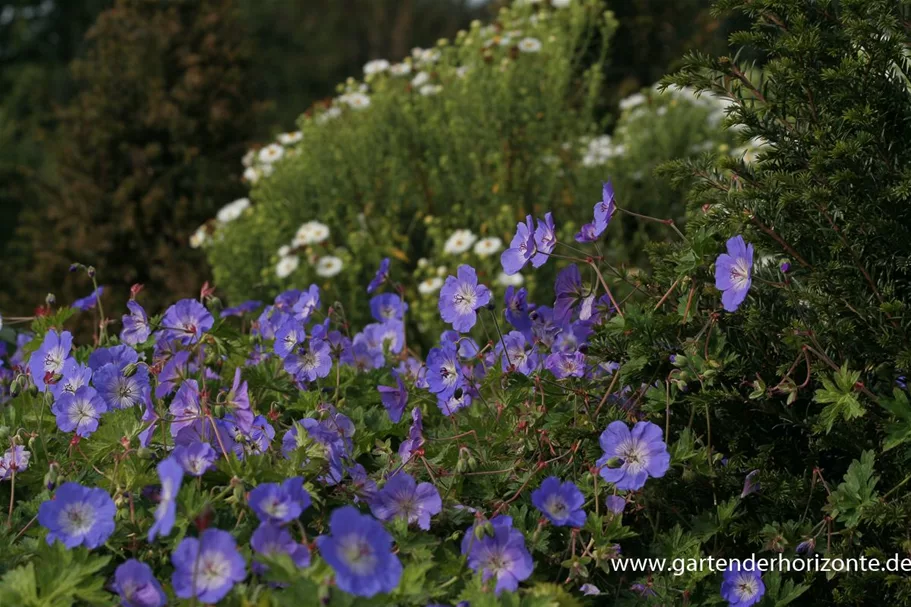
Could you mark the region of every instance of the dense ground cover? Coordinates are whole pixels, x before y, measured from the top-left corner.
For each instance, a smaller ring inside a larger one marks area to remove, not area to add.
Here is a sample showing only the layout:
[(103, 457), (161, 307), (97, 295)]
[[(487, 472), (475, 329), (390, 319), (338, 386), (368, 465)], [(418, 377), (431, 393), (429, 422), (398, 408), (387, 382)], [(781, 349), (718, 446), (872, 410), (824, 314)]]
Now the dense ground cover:
[[(726, 99), (726, 123), (759, 148), (751, 157), (708, 154), (663, 169), (692, 187), (685, 229), (669, 217), (648, 213), (609, 182), (591, 192), (583, 223), (568, 231), (559, 207), (522, 217), (493, 259), (503, 275), (543, 276), (535, 293), (517, 285), (495, 292), (491, 270), (463, 262), (447, 271), (433, 297), (440, 335), (428, 321), (423, 332), (408, 321), (420, 304), (408, 293), (406, 268), (381, 258), (340, 303), (322, 283), (298, 282), (265, 303), (249, 301), (226, 308), (210, 288), (150, 316), (136, 288), (118, 327), (93, 295), (61, 309), (49, 301), (5, 359), (1, 498), (8, 506), (1, 536), (0, 604), (39, 606), (87, 604), (364, 605), (834, 605), (911, 605), (911, 581), (899, 571), (819, 573), (806, 565), (817, 558), (908, 558), (910, 411), (905, 376), (911, 365), (906, 307), (911, 296), (907, 158), (911, 155), (907, 4), (888, 1), (725, 0), (721, 8), (742, 10), (754, 26), (734, 39), (766, 56), (762, 71), (731, 58), (693, 57), (667, 82)], [(661, 238), (649, 246), (651, 271), (630, 276), (607, 246), (628, 220), (652, 224)], [(710, 568), (617, 570), (632, 557), (747, 560)], [(752, 555), (803, 565), (789, 572), (750, 570)], [(96, 326), (94, 344), (72, 343), (74, 313)], [(97, 288), (94, 269), (76, 265)]]

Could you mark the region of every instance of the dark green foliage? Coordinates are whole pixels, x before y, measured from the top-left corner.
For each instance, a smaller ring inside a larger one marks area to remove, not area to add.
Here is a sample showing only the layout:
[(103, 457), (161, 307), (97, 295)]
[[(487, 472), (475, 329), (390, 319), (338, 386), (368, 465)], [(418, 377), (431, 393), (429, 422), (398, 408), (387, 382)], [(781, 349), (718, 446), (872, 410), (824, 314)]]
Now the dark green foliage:
[[(88, 35), (88, 52), (73, 68), (81, 92), (62, 112), (57, 159), (60, 180), (59, 187), (30, 208), (21, 230), (26, 257), (14, 279), (21, 294), (55, 290), (64, 303), (88, 291), (83, 284), (63, 283), (68, 265), (75, 260), (95, 265), (113, 290), (123, 296), (132, 283), (145, 283), (152, 300), (195, 293), (205, 277), (203, 258), (186, 248), (186, 239), (194, 227), (224, 202), (241, 194), (239, 159), (253, 130), (253, 93), (249, 72), (249, 57), (233, 0), (164, 3), (148, 0), (123, 0), (102, 15)], [(24, 307), (30, 304), (25, 295), (17, 302)]]
[[(704, 554), (793, 556), (796, 544), (815, 535), (818, 551), (834, 557), (906, 555), (906, 531), (894, 522), (908, 520), (911, 502), (905, 483), (911, 471), (906, 440), (907, 393), (892, 390), (897, 376), (907, 373), (911, 359), (907, 302), (911, 300), (909, 176), (911, 97), (907, 54), (909, 2), (888, 1), (723, 0), (717, 11), (746, 15), (754, 25), (731, 39), (765, 60), (760, 67), (743, 60), (746, 51), (729, 58), (690, 54), (681, 71), (665, 80), (666, 85), (684, 85), (731, 100), (728, 122), (760, 148), (755, 162), (712, 158), (672, 163), (664, 171), (683, 183), (696, 174), (686, 242), (655, 248), (655, 282), (646, 287), (659, 295), (670, 289), (663, 313), (647, 309), (617, 320), (599, 342), (601, 356), (624, 359), (621, 377), (632, 385), (659, 383), (645, 395), (645, 407), (655, 414), (669, 413), (672, 436), (681, 423), (692, 429), (713, 463), (707, 470), (690, 469), (661, 486), (669, 525), (684, 511), (696, 516), (685, 529), (704, 538), (705, 516), (735, 488), (720, 489), (732, 476), (759, 469), (760, 494), (745, 498), (733, 523), (701, 546)], [(807, 585), (796, 605), (837, 605), (910, 604), (907, 581), (885, 573), (788, 575), (782, 578)], [(750, 296), (736, 314), (719, 311), (710, 267), (726, 239), (738, 233), (757, 248)], [(681, 591), (685, 582), (677, 578), (667, 589)], [(786, 274), (778, 268), (783, 261), (791, 265)]]

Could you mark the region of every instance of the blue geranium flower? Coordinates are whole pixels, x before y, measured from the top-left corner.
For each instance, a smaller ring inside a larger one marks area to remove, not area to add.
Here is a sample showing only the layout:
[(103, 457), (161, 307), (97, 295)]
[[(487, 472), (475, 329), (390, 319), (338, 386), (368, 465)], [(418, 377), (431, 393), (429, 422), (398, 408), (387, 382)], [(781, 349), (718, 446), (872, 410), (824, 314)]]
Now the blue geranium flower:
[(249, 504), (262, 522), (280, 525), (297, 519), (305, 509), (309, 507), (311, 503), (310, 495), (303, 487), (303, 479), (299, 477), (294, 477), (284, 481), (281, 485), (274, 483), (262, 483), (249, 493)]
[(517, 224), (516, 233), (510, 243), (510, 247), (501, 254), (501, 264), (504, 272), (508, 275), (513, 275), (517, 273), (525, 266), (535, 253), (535, 230), (532, 215), (527, 215), (524, 223), (520, 222)]
[(166, 537), (170, 533), (175, 523), (176, 513), (176, 499), (182, 483), (183, 475), (183, 469), (174, 457), (169, 457), (158, 464), (157, 469), (161, 483), (160, 500), (154, 514), (155, 522), (150, 529), (148, 535), (148, 541), (152, 542), (156, 536)]
[[(291, 557), (296, 566), (303, 568), (309, 566), (311, 559), (310, 551), (306, 545), (294, 541), (289, 531), (281, 527), (264, 521), (253, 533), (250, 542), (252, 548), (258, 554), (269, 557), (274, 557), (280, 554), (286, 554)], [(258, 574), (264, 573), (268, 568), (264, 564), (253, 562), (253, 571)]]
[(414, 407), (412, 411), (412, 424), (409, 430), (408, 437), (400, 444), (398, 453), (404, 465), (409, 462), (415, 452), (419, 450), (424, 444), (423, 432), (422, 415), (420, 408)]
[(120, 335), (122, 341), (126, 344), (133, 346), (145, 342), (151, 333), (151, 329), (148, 323), (148, 317), (142, 306), (134, 300), (127, 301), (127, 306), (130, 313), (122, 316), (123, 328)]
[(283, 364), (285, 370), (301, 383), (314, 381), (319, 378), (326, 377), (332, 368), (332, 360), (329, 345), (326, 341), (311, 339), (305, 344), (300, 344), (296, 347), (294, 352), (286, 357)]
[(575, 484), (569, 481), (561, 484), (559, 479), (552, 476), (544, 480), (539, 488), (532, 492), (531, 497), (532, 504), (552, 523), (557, 526), (581, 527), (585, 524), (586, 514), (582, 507), (585, 501), (584, 496)]
[(477, 275), (475, 269), (467, 265), (460, 265), (457, 271), (457, 276), (448, 276), (440, 292), (439, 309), (441, 316), (444, 321), (452, 324), (454, 329), (463, 333), (469, 331), (477, 321), (477, 310), (490, 302), (491, 296), (490, 290), (486, 286), (478, 284)]
[(456, 390), (463, 385), (463, 380), (456, 347), (452, 342), (442, 342), (441, 347), (431, 349), (427, 357), (427, 370), (425, 378), (428, 385), (428, 389), (442, 399), (447, 399), (454, 394)]
[(176, 597), (184, 599), (197, 598), (204, 603), (217, 603), (238, 583), (246, 577), (246, 566), (243, 558), (237, 549), (235, 541), (229, 532), (209, 527), (197, 538), (184, 538), (172, 555), (172, 562), (175, 568), (172, 578), (172, 583)]
[(392, 422), (397, 424), (401, 418), (408, 401), (408, 392), (401, 378), (397, 373), (392, 372), (397, 385), (392, 387), (381, 385), (377, 387), (383, 405), (386, 409)]
[(99, 297), (103, 294), (104, 288), (103, 286), (98, 286), (92, 293), (85, 297), (76, 300), (70, 307), (84, 311), (92, 310), (97, 305)]
[(40, 392), (44, 392), (46, 385), (46, 380), (50, 381), (54, 375), (61, 373), (72, 346), (72, 336), (70, 332), (64, 331), (59, 334), (51, 328), (47, 333), (40, 347), (31, 354), (28, 365), (32, 380)]
[(113, 363), (109, 363), (96, 370), (93, 381), (100, 395), (109, 409), (127, 409), (144, 403), (148, 400), (150, 393), (149, 372), (145, 366), (138, 366), (131, 375), (125, 376), (123, 370)]
[(57, 539), (69, 549), (83, 545), (91, 550), (103, 544), (115, 530), (114, 518), (116, 510), (115, 504), (107, 492), (99, 488), (88, 488), (74, 482), (66, 482), (58, 488), (53, 499), (43, 502), (39, 507), (38, 522), (48, 530), (47, 543), (51, 544)]
[(730, 567), (723, 573), (723, 582), (721, 588), (721, 596), (729, 602), (730, 607), (749, 607), (760, 601), (765, 592), (765, 588), (761, 574), (754, 561), (750, 560), (741, 563), (735, 560), (731, 562)]
[(537, 367), (539, 359), (536, 348), (527, 349), (527, 338), (517, 330), (507, 333), (496, 347), (496, 352), (501, 358), (502, 370), (507, 371), (515, 370), (527, 376), (533, 373)]
[(520, 582), (528, 578), (532, 573), (534, 566), (533, 560), (525, 545), (525, 539), (520, 531), (512, 527), (512, 517), (500, 515), (490, 521), (493, 529), (493, 535), (485, 535), (479, 538), (476, 533), (476, 525), (469, 528), (464, 537), (461, 546), (462, 555), (467, 555), (469, 567), (482, 575), (482, 580), (496, 579), (495, 593), (498, 594), (505, 590), (511, 592), (516, 591)]
[(381, 262), (379, 268), (367, 288), (367, 294), (372, 293), (389, 280), (389, 274), (390, 258), (384, 258)]
[(397, 518), (405, 519), (409, 524), (417, 522), (419, 529), (429, 530), (431, 516), (439, 513), (442, 508), (442, 502), (438, 490), (430, 483), (425, 482), (418, 484), (413, 477), (404, 472), (398, 472), (388, 479), (383, 488), (377, 491), (370, 503), (371, 511), (380, 521), (390, 521)]
[(214, 468), (217, 457), (216, 451), (209, 443), (203, 442), (197, 442), (190, 445), (180, 445), (176, 447), (172, 453), (172, 457), (178, 462), (187, 474), (197, 477), (202, 476), (205, 472)]
[[(623, 490), (637, 490), (643, 487), (648, 477), (658, 478), (663, 476), (669, 468), (670, 455), (664, 442), (661, 428), (653, 423), (645, 421), (637, 422), (631, 431), (623, 421), (613, 421), (600, 436), (599, 442), (605, 454), (597, 461), (602, 478)], [(611, 467), (616, 463), (618, 467)]]
[(164, 607), (167, 602), (167, 596), (149, 566), (135, 559), (130, 559), (117, 567), (114, 576), (113, 589), (120, 595), (122, 607)]
[(356, 596), (370, 598), (379, 593), (389, 593), (397, 587), (401, 578), (403, 569), (398, 556), (392, 553), (392, 536), (372, 517), (360, 514), (353, 506), (344, 506), (333, 511), (330, 518), (330, 534), (320, 536), (315, 540), (323, 558), (335, 572), (337, 587), (343, 591)]
[(374, 319), (381, 323), (393, 319), (402, 320), (408, 309), (408, 305), (399, 295), (392, 293), (385, 293), (373, 297), (370, 301), (370, 307), (371, 313)]
[(212, 316), (204, 306), (194, 299), (183, 299), (174, 304), (167, 309), (162, 319), (163, 335), (166, 339), (175, 339), (184, 345), (198, 342), (203, 333), (212, 328), (214, 321)]
[(531, 260), (532, 266), (538, 268), (544, 265), (555, 247), (557, 241), (552, 213), (547, 212), (543, 221), (539, 219), (534, 233), (535, 253)]
[(95, 389), (89, 386), (82, 386), (73, 393), (65, 392), (55, 401), (52, 407), (52, 411), (55, 415), (58, 428), (65, 432), (75, 432), (78, 437), (89, 437), (98, 427), (98, 422), (102, 413), (107, 412), (107, 407), (104, 401), (98, 394)]
[(63, 393), (75, 393), (78, 388), (89, 384), (92, 379), (92, 369), (87, 366), (77, 362), (74, 358), (67, 358), (63, 366), (60, 380), (56, 383), (51, 385), (51, 392), (55, 398), (59, 398)]
[(751, 285), (753, 257), (753, 248), (751, 244), (746, 244), (742, 236), (738, 235), (726, 241), (727, 253), (722, 254), (717, 258), (715, 266), (715, 274), (716, 288), (722, 291), (722, 303), (725, 310), (729, 312), (735, 312), (745, 299)]

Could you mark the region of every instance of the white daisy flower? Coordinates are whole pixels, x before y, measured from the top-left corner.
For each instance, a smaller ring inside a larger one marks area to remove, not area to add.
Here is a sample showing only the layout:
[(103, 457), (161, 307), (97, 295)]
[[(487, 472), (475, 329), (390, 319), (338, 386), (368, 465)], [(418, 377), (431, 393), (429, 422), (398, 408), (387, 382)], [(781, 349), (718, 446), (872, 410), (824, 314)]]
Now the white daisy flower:
[(260, 178), (262, 176), (260, 171), (253, 167), (248, 167), (243, 174), (243, 179), (254, 185)]
[(284, 154), (284, 149), (280, 144), (273, 143), (260, 150), (258, 157), (261, 162), (268, 164), (274, 163), (282, 158)]
[(461, 229), (454, 232), (447, 240), (444, 245), (444, 252), (448, 254), (457, 255), (469, 250), (478, 238), (469, 230), (465, 229)]
[(524, 278), (521, 274), (517, 273), (513, 275), (508, 275), (504, 272), (500, 272), (496, 279), (497, 283), (503, 286), (512, 286), (516, 287), (521, 286), (524, 282)]
[(418, 291), (424, 295), (429, 295), (439, 291), (443, 284), (443, 279), (438, 277), (430, 277), (418, 284)]
[(419, 258), (417, 262), (417, 267), (420, 268), (424, 268), (428, 266), (429, 264), (429, 260), (425, 258)]
[(619, 102), (619, 108), (622, 110), (628, 110), (643, 104), (645, 103), (647, 98), (644, 94), (640, 93), (635, 93), (623, 99)]
[(411, 64), (406, 62), (402, 62), (390, 66), (389, 71), (393, 76), (402, 76), (409, 75), (412, 70)]
[(346, 94), (339, 98), (353, 109), (358, 109), (356, 110), (364, 109), (370, 106), (371, 100), (369, 96), (360, 92)]
[(435, 63), (439, 60), (441, 55), (439, 50), (433, 49), (428, 49), (421, 51), (418, 60), (423, 63)]
[(294, 246), (303, 246), (315, 244), (325, 241), (329, 237), (330, 233), (329, 227), (322, 223), (317, 221), (310, 221), (301, 225), (298, 229), (293, 240)]
[(251, 167), (256, 157), (256, 150), (250, 149), (252, 150), (248, 150), (242, 158), (242, 165), (245, 167)]
[(501, 250), (503, 244), (501, 239), (497, 237), (489, 237), (479, 240), (474, 246), (474, 253), (482, 257), (487, 257)]
[(418, 72), (415, 76), (411, 81), (411, 87), (418, 88), (428, 83), (430, 78), (429, 74), (425, 72)]
[(461, 79), (465, 77), (470, 70), (470, 66), (461, 66), (456, 69), (456, 76)]
[(318, 115), (315, 119), (317, 124), (323, 124), (331, 120), (336, 118), (341, 115), (342, 109), (336, 106), (332, 106), (322, 113)]
[(277, 139), (281, 144), (286, 146), (291, 145), (297, 143), (301, 141), (303, 136), (301, 131), (292, 131), (294, 132), (283, 133), (278, 135)]
[(428, 84), (420, 87), (419, 92), (422, 96), (434, 96), (441, 92), (443, 87), (440, 85), (434, 85)]
[(276, 266), (276, 273), (279, 278), (285, 278), (292, 274), (299, 266), (299, 258), (296, 256), (287, 256), (280, 259)]
[(368, 62), (364, 65), (363, 70), (365, 75), (368, 76), (383, 72), (390, 68), (390, 62), (384, 59), (376, 59)]
[(571, 0), (551, 0), (551, 3), (553, 7), (558, 8), (565, 8), (571, 5)]
[(289, 256), (291, 252), (291, 247), (288, 245), (282, 245), (278, 250), (278, 255), (280, 258)]
[(333, 256), (327, 256), (320, 258), (316, 265), (316, 274), (323, 277), (331, 277), (336, 275), (343, 269), (343, 263), (340, 258)]
[(518, 43), (518, 47), (521, 52), (530, 53), (536, 53), (540, 51), (542, 47), (542, 43), (538, 39), (530, 37), (525, 37)]
[(445, 265), (441, 265), (436, 268), (436, 273), (439, 277), (443, 277), (447, 275), (448, 273), (448, 269)]
[(207, 231), (205, 225), (198, 228), (189, 238), (189, 243), (190, 247), (195, 249), (201, 247), (206, 241), (208, 237)]
[(226, 205), (219, 210), (216, 215), (217, 220), (223, 223), (227, 223), (235, 220), (240, 217), (244, 210), (250, 206), (250, 200), (247, 198), (241, 198)]

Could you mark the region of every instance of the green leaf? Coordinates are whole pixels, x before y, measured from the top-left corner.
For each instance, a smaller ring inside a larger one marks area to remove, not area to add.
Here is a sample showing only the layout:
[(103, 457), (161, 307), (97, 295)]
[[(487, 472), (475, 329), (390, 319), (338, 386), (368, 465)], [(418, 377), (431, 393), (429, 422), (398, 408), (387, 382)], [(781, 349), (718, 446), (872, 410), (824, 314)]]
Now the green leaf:
[(898, 419), (885, 426), (887, 436), (882, 446), (885, 452), (911, 439), (911, 405), (905, 392), (897, 388), (893, 392), (894, 399), (883, 398), (879, 400), (880, 405)]
[(820, 421), (824, 425), (826, 433), (830, 432), (836, 421), (841, 419), (847, 421), (865, 415), (865, 410), (855, 395), (855, 387), (860, 377), (860, 372), (849, 371), (846, 364), (832, 378), (822, 377), (823, 388), (816, 390), (814, 397), (815, 402), (827, 405), (820, 413)]
[(875, 487), (879, 479), (874, 474), (874, 465), (875, 457), (873, 451), (863, 451), (860, 461), (854, 459), (847, 472), (843, 481), (829, 497), (827, 509), (833, 517), (850, 527), (855, 527), (860, 523), (865, 509), (875, 504), (876, 496)]

